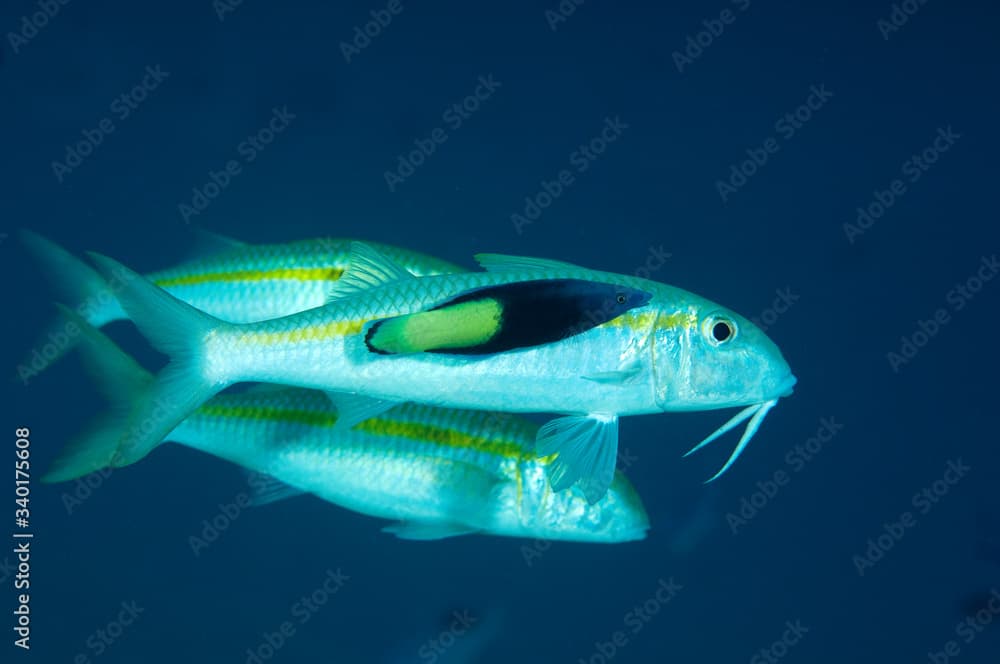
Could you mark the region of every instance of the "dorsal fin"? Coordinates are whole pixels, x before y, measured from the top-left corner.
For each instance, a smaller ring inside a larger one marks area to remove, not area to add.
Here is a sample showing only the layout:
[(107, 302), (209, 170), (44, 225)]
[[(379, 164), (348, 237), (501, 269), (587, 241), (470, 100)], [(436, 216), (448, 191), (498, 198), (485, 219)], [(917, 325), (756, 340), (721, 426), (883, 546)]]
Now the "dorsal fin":
[(336, 430), (340, 431), (352, 428), (359, 423), (380, 415), (401, 403), (388, 400), (377, 399), (366, 395), (332, 392), (325, 392), (326, 395), (337, 411)]
[(577, 270), (586, 268), (559, 260), (488, 253), (475, 254), (475, 259), (482, 268), (489, 272), (501, 272), (535, 270), (559, 270), (572, 269)]
[(347, 265), (340, 279), (333, 284), (328, 294), (327, 302), (384, 284), (405, 279), (414, 279), (413, 275), (370, 245), (357, 241), (352, 243)]
[(194, 227), (195, 242), (189, 254), (192, 259), (202, 258), (248, 247), (248, 243), (199, 227)]

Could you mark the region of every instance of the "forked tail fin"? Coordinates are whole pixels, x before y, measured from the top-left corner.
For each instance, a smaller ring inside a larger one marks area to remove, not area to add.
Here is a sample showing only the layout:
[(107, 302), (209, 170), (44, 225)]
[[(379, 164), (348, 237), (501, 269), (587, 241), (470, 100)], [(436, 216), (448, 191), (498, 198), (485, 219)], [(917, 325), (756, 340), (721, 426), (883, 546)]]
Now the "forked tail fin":
[(73, 309), (89, 323), (97, 328), (125, 316), (115, 297), (121, 275), (115, 273), (107, 280), (84, 261), (57, 244), (34, 232), (22, 228), (20, 232), (21, 242), (40, 265), (44, 276), (57, 292), (59, 301)]
[[(22, 243), (26, 249), (41, 266), (41, 273), (52, 285), (58, 295), (58, 299), (72, 308), (91, 325), (99, 327), (107, 323), (124, 317), (124, 313), (118, 303), (114, 293), (117, 281), (110, 284), (97, 272), (83, 261), (55, 243), (31, 231), (22, 228), (19, 234)], [(72, 349), (76, 341), (75, 334), (69, 334), (66, 320), (60, 316), (46, 327), (29, 353), (18, 366), (18, 376), (24, 382), (45, 370)]]
[(169, 356), (171, 360), (141, 397), (122, 435), (121, 442), (112, 463), (116, 467), (128, 465), (142, 458), (185, 418), (228, 384), (224, 381), (205, 374), (205, 346), (210, 334), (230, 325), (188, 305), (112, 259), (91, 252), (91, 257), (101, 274), (108, 278), (114, 275), (122, 275), (122, 287), (118, 295), (119, 302), (141, 332), (154, 347)]
[(109, 411), (95, 419), (82, 434), (66, 445), (41, 479), (45, 482), (60, 482), (74, 479), (102, 469), (111, 464), (134, 406), (153, 382), (154, 376), (144, 369), (100, 331), (89, 324), (79, 315), (65, 306), (59, 305), (62, 324), (71, 323), (79, 327), (78, 346), (86, 370), (110, 405)]

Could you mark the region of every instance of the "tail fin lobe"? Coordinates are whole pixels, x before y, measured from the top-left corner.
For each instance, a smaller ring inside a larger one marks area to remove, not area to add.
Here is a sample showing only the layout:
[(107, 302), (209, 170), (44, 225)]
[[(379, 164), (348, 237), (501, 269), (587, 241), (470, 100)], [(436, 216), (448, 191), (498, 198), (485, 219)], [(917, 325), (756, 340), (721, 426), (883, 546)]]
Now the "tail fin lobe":
[(229, 325), (179, 300), (114, 260), (91, 252), (90, 257), (104, 276), (117, 275), (124, 285), (117, 297), (129, 316), (152, 345), (169, 356), (171, 361), (144, 394), (133, 413), (112, 464), (116, 466), (128, 465), (142, 458), (161, 441), (184, 419), (228, 384), (217, 376), (206, 375), (205, 350), (206, 342), (212, 334)]
[(63, 323), (71, 322), (80, 329), (78, 341), (85, 369), (95, 380), (98, 388), (110, 404), (109, 412), (99, 417), (80, 435), (63, 448), (42, 478), (43, 482), (58, 482), (71, 480), (108, 467), (112, 462), (135, 401), (148, 389), (154, 378), (152, 374), (145, 370), (101, 332), (90, 325), (81, 316), (64, 306), (58, 305)]

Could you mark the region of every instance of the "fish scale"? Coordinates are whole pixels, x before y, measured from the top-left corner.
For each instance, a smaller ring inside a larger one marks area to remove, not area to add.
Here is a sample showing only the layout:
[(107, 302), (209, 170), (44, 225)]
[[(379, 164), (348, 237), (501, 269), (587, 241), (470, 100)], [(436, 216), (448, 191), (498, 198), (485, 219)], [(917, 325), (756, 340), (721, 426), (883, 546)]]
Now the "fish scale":
[(373, 516), (398, 520), (448, 524), (487, 534), (587, 541), (627, 541), (644, 537), (648, 522), (638, 495), (622, 474), (618, 473), (606, 498), (596, 505), (589, 505), (578, 490), (553, 495), (544, 478), (548, 458), (537, 459), (531, 451), (537, 426), (528, 420), (509, 414), (435, 408), (416, 404), (404, 404), (348, 430), (335, 427), (336, 409), (327, 396), (312, 390), (284, 388), (220, 395), (194, 413), (171, 433), (168, 439), (273, 476), (331, 502)]
[[(396, 376), (400, 371), (413, 375), (430, 372), (429, 380), (447, 382), (463, 374), (466, 393), (479, 394), (488, 389), (498, 400), (497, 409), (515, 411), (596, 412), (607, 411), (658, 412), (651, 384), (644, 389), (615, 390), (587, 380), (583, 376), (617, 369), (622, 355), (644, 344), (636, 338), (650, 335), (657, 307), (669, 306), (669, 314), (686, 305), (682, 291), (637, 278), (569, 267), (545, 272), (545, 279), (613, 280), (623, 286), (656, 291), (656, 303), (630, 312), (620, 321), (611, 322), (561, 342), (472, 360), (458, 356), (377, 357), (365, 350), (362, 341), (364, 326), (372, 321), (428, 310), (473, 289), (539, 279), (538, 270), (521, 270), (497, 273), (475, 272), (402, 280), (347, 296), (327, 306), (280, 319), (222, 330), (206, 354), (210, 373), (236, 379), (284, 383), (324, 389), (365, 392), (376, 398), (421, 400), (426, 398), (393, 391), (393, 384), (403, 386)], [(445, 405), (474, 408), (478, 403), (453, 397)], [(538, 366), (549, 368), (544, 380), (530, 381)], [(511, 391), (508, 377), (523, 376), (517, 394)], [(364, 366), (347, 368), (359, 354), (364, 356)], [(494, 378), (505, 383), (494, 388), (486, 383)], [(518, 402), (537, 404), (518, 408)]]
[[(239, 323), (252, 322), (285, 316), (325, 304), (333, 284), (347, 267), (352, 239), (319, 238), (283, 244), (249, 245), (191, 261), (147, 275), (150, 280), (180, 299), (222, 320)], [(378, 251), (390, 257), (406, 270), (418, 276), (460, 271), (458, 266), (423, 254), (384, 244), (377, 244)]]
[[(538, 453), (556, 456), (549, 473), (556, 491), (580, 483), (590, 501), (598, 501), (613, 479), (619, 416), (744, 406), (744, 410), (706, 439), (704, 445), (746, 420), (747, 428), (719, 475), (732, 465), (778, 399), (791, 393), (795, 379), (776, 345), (752, 322), (719, 305), (681, 289), (643, 279), (539, 259), (486, 255), (477, 258), (488, 271), (414, 277), (367, 245), (354, 245), (348, 268), (327, 305), (282, 318), (243, 325), (228, 324), (203, 315), (135, 275), (122, 292), (123, 303), (145, 336), (174, 359), (154, 386), (152, 403), (170, 403), (168, 416), (122, 441), (117, 462), (123, 466), (143, 456), (173, 425), (226, 386), (240, 382), (275, 383), (355, 395), (348, 412), (369, 415), (398, 402), (413, 401), (441, 407), (563, 414), (538, 431)], [(113, 260), (95, 255), (94, 260), (106, 275), (131, 272)], [(155, 416), (139, 411), (137, 423)]]
[[(593, 506), (579, 490), (553, 494), (544, 477), (552, 458), (538, 458), (531, 452), (537, 425), (524, 418), (501, 413), (439, 409), (417, 404), (402, 404), (352, 427), (341, 422), (342, 399), (306, 389), (258, 385), (242, 391), (231, 391), (211, 398), (165, 435), (167, 440), (228, 460), (253, 472), (247, 481), (261, 501), (270, 502), (304, 492), (363, 514), (399, 521), (386, 529), (408, 539), (432, 539), (470, 533), (597, 542), (620, 542), (644, 538), (649, 525), (640, 498), (624, 476), (616, 475), (606, 498)], [(144, 403), (155, 378), (105, 336), (67, 307), (60, 308), (63, 320), (78, 325), (84, 369), (96, 379), (99, 391), (113, 404), (108, 414), (100, 416), (61, 451), (42, 478), (44, 482), (72, 481), (112, 465), (122, 432), (131, 426), (129, 415), (136, 403)]]

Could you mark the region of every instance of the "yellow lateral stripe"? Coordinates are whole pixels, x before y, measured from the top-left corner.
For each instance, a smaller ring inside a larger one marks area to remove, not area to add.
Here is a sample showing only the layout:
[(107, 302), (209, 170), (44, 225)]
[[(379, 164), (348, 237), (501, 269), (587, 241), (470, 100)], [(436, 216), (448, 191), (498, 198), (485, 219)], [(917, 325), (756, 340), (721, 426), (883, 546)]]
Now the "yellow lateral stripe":
[(689, 311), (683, 310), (659, 316), (657, 323), (667, 329), (673, 329), (679, 327), (690, 327), (696, 325), (698, 321), (697, 315)]
[(640, 313), (628, 312), (601, 325), (600, 327), (628, 327), (637, 331), (641, 331), (650, 327), (655, 321), (658, 326), (667, 329), (673, 329), (677, 327), (689, 327), (697, 323), (697, 315), (688, 311), (678, 311), (671, 313), (666, 313), (655, 311), (645, 311)]
[(354, 429), (368, 433), (393, 437), (401, 437), (420, 442), (435, 444), (446, 447), (469, 449), (484, 453), (492, 454), (506, 458), (531, 458), (521, 445), (510, 441), (489, 439), (481, 436), (474, 436), (457, 430), (412, 422), (388, 419), (380, 417), (361, 422)]
[(198, 416), (241, 418), (255, 420), (264, 420), (326, 427), (333, 426), (337, 420), (336, 412), (319, 412), (306, 410), (261, 406), (237, 406), (217, 405), (209, 403), (197, 410)]
[(223, 272), (214, 272), (166, 277), (153, 281), (158, 287), (190, 286), (208, 283), (245, 281), (250, 282), (269, 280), (322, 281), (336, 281), (343, 275), (343, 268), (318, 267), (316, 268), (280, 268), (268, 270), (238, 270)]
[(292, 343), (307, 341), (320, 341), (360, 333), (368, 319), (350, 321), (336, 321), (275, 332), (247, 332), (238, 338), (238, 342), (244, 344), (262, 344), (266, 345)]
[[(455, 429), (399, 420), (377, 417), (362, 422), (355, 426), (354, 430), (368, 434), (389, 437), (397, 437), (450, 448), (469, 449), (506, 458), (531, 458), (530, 453), (517, 443), (506, 440), (497, 440), (468, 434)], [(242, 406), (218, 405), (209, 403), (197, 410), (197, 416), (235, 418), (291, 423), (321, 427), (332, 427), (338, 421), (335, 412), (319, 412), (307, 410), (262, 406)]]
[(598, 327), (627, 327), (635, 329), (641, 329), (649, 326), (655, 320), (657, 313), (653, 311), (648, 311), (640, 313), (627, 312), (604, 323)]

